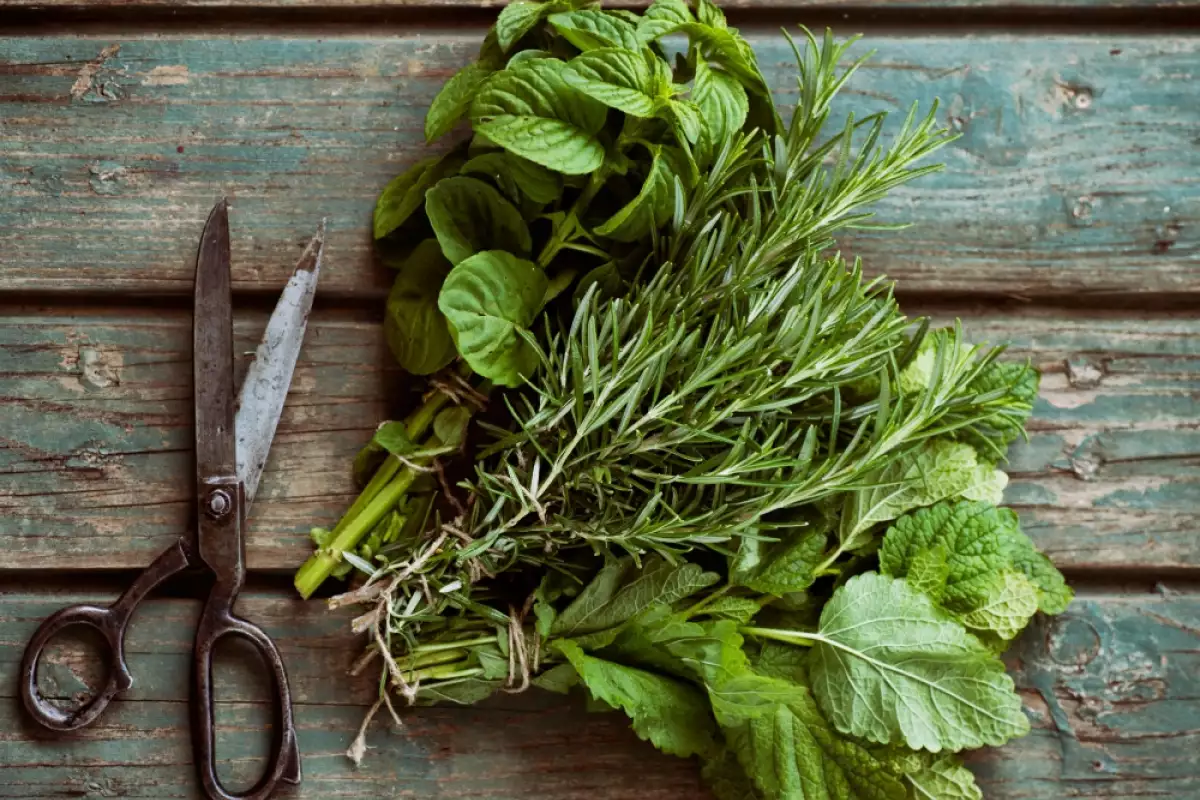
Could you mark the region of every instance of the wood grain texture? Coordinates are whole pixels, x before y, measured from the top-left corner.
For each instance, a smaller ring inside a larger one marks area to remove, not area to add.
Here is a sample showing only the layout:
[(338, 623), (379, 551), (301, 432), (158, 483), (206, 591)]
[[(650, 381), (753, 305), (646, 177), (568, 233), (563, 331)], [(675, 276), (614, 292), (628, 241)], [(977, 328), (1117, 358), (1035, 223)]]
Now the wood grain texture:
[[(45, 312), (0, 316), (0, 543), (8, 567), (19, 569), (98, 569), (142, 567), (190, 524), (191, 424), (190, 322), (187, 312), (145, 313), (135, 322), (128, 310), (107, 315)], [(1160, 314), (1137, 320), (1116, 314), (1031, 310), (1002, 312), (982, 306), (935, 310), (940, 322), (959, 317), (976, 340), (1011, 341), (1013, 357), (1029, 357), (1045, 374), (1028, 441), (1011, 452), (1009, 500), (1021, 513), (1026, 528), (1060, 565), (1073, 569), (1127, 567), (1166, 568), (1200, 564), (1200, 344), (1200, 323), (1185, 314)], [(308, 528), (332, 523), (354, 496), (348, 464), (388, 411), (388, 397), (402, 401), (408, 383), (390, 361), (378, 325), (334, 313), (314, 317), (249, 524), (248, 557), (252, 569), (293, 569), (308, 553)], [(246, 358), (265, 321), (263, 314), (239, 315), (236, 350)]]
[[(243, 599), (241, 612), (262, 624), (277, 641), (290, 672), (306, 778), (295, 798), (357, 797), (504, 800), (679, 800), (704, 797), (694, 763), (663, 756), (635, 738), (620, 715), (586, 715), (577, 703), (540, 693), (500, 698), (481, 707), (406, 710), (404, 727), (389, 733), (377, 722), (363, 766), (356, 770), (341, 756), (374, 692), (370, 678), (337, 680), (357, 652), (357, 644), (343, 633), (348, 615), (326, 613), (319, 604), (254, 594)], [(1034, 730), (1028, 737), (970, 758), (989, 800), (1041, 797), (1193, 797), (1200, 788), (1200, 596), (1165, 591), (1160, 595), (1083, 597), (1061, 618), (1039, 621), (1008, 656)], [(62, 796), (172, 798), (197, 796), (192, 785), (186, 702), (190, 635), (200, 604), (183, 600), (152, 600), (138, 617), (127, 651), (136, 686), (95, 727), (63, 741), (34, 735), (15, 714), (14, 687), (21, 647), (41, 617), (67, 602), (104, 599), (102, 594), (23, 591), (0, 596), (0, 730), (0, 797), (40, 798)], [(222, 774), (248, 780), (266, 746), (261, 728), (270, 719), (254, 664), (241, 653), (230, 653), (220, 661), (219, 753), (227, 754)], [(97, 683), (100, 675), (79, 649), (63, 646), (48, 656), (41, 675), (43, 689), (52, 696), (71, 697)]]
[[(0, 290), (167, 293), (190, 292), (190, 260), (205, 213), (219, 194), (233, 197), (234, 261), (239, 290), (276, 287), (319, 218), (331, 218), (324, 291), (345, 294), (382, 292), (383, 274), (372, 269), (368, 222), (376, 194), (388, 179), (426, 152), (421, 139), (423, 111), (441, 83), (475, 53), (480, 30), (408, 29), (392, 35), (192, 36), (149, 35), (9, 38), (0, 40)], [(872, 35), (869, 45), (879, 52), (836, 104), (835, 117), (942, 102), (943, 120), (964, 135), (942, 154), (948, 168), (880, 204), (882, 221), (912, 220), (917, 226), (902, 233), (857, 236), (844, 244), (911, 290), (1027, 295), (1200, 292), (1199, 106), (1193, 100), (1200, 39), (1180, 36), (955, 35)], [(794, 66), (783, 38), (774, 30), (750, 32), (768, 78), (785, 104), (794, 96)]]

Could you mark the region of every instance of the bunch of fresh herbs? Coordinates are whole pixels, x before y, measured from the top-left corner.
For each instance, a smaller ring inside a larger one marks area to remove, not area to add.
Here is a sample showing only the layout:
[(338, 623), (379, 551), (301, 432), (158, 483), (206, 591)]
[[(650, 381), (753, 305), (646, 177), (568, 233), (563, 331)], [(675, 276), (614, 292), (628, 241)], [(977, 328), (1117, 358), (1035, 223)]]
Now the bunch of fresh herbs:
[(382, 705), (397, 691), (411, 702), (476, 702), (499, 690), (584, 688), (598, 708), (623, 710), (639, 734), (670, 754), (698, 757), (720, 798), (974, 798), (979, 791), (954, 754), (1021, 736), (1029, 727), (999, 655), (1037, 612), (1060, 613), (1072, 597), (1060, 574), (1021, 531), (1014, 513), (998, 507), (1007, 478), (998, 466), (1029, 415), (1039, 378), (1027, 364), (998, 361), (1000, 351), (967, 344), (959, 327), (936, 330), (903, 316), (886, 283), (868, 280), (831, 247), (837, 229), (870, 225), (868, 207), (897, 185), (935, 169), (914, 164), (948, 139), (929, 116), (910, 115), (884, 147), (881, 114), (826, 131), (831, 100), (858, 64), (839, 70), (846, 46), (811, 38), (797, 52), (800, 103), (784, 125), (748, 46), (712, 4), (657, 0), (643, 15), (561, 3), (514, 3), (503, 10), (478, 59), (452, 78), (430, 108), (426, 131), (432, 140), (468, 116), (473, 138), (393, 181), (379, 202), (375, 233), (400, 270), (388, 306), (388, 342), (409, 373), (432, 375), (424, 401), (405, 421), (383, 425), (354, 466), (366, 488), (334, 531), (317, 531), (318, 551), (296, 577), (307, 596), (328, 576), (356, 569), (367, 579), (331, 603), (367, 605), (353, 625), (371, 638), (361, 666), (378, 661)]

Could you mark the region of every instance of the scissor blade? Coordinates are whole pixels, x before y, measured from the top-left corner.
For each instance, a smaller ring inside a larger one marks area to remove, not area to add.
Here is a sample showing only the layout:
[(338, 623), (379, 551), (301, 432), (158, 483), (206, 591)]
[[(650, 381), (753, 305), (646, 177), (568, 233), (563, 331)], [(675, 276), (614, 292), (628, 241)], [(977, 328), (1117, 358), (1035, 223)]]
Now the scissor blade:
[(213, 477), (234, 475), (236, 466), (236, 447), (234, 435), (234, 393), (232, 310), (230, 267), (230, 239), (226, 201), (222, 199), (213, 209), (206, 223), (198, 252), (193, 313), (195, 426), (197, 475), (201, 481)]
[(281, 294), (241, 389), (236, 420), (237, 458), (237, 475), (243, 482), (247, 508), (254, 498), (284, 404), (301, 347), (318, 280), (324, 243), (325, 227), (323, 222), (299, 259), (292, 276)]

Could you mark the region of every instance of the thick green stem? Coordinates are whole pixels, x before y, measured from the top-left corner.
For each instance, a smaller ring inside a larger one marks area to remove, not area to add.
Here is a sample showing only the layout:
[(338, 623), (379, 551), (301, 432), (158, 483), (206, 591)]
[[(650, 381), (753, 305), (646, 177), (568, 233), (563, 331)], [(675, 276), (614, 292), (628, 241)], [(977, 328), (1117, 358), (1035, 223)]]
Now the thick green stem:
[(426, 667), (461, 661), (467, 656), (468, 650), (461, 649), (439, 651), (420, 654), (415, 654), (411, 657), (404, 660), (404, 668), (407, 672)]
[(812, 646), (818, 642), (824, 641), (824, 637), (814, 632), (810, 633), (790, 630), (744, 626), (739, 630), (742, 634), (759, 638), (763, 638), (801, 646)]
[(425, 680), (444, 680), (476, 676), (483, 674), (483, 669), (479, 667), (465, 667), (466, 662), (460, 661), (454, 663), (439, 665), (417, 670), (407, 671), (402, 674), (405, 680), (410, 683)]
[(296, 573), (294, 583), (301, 596), (307, 600), (332, 573), (341, 561), (343, 553), (356, 547), (364, 536), (372, 530), (405, 494), (417, 476), (417, 471), (411, 467), (403, 467), (362, 509), (355, 517), (348, 522), (326, 547), (313, 554)]
[(463, 639), (417, 646), (411, 652), (415, 655), (465, 648), (481, 645), (496, 643), (499, 639), (494, 635), (467, 639)]
[(537, 265), (544, 270), (558, 253), (570, 241), (566, 237), (576, 226), (579, 218), (586, 210), (607, 179), (607, 172), (603, 166), (592, 174), (587, 185), (561, 223), (555, 227), (551, 237), (543, 248), (537, 259)]

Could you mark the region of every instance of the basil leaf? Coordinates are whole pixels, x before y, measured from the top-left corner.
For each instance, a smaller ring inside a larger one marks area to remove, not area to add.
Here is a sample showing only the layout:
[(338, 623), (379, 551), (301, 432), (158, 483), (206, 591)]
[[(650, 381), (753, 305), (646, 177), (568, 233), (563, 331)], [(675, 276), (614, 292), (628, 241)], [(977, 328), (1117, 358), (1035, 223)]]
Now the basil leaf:
[(557, 174), (535, 163), (514, 154), (505, 152), (491, 152), (472, 158), (463, 165), (460, 172), (486, 175), (494, 180), (515, 203), (522, 194), (537, 203), (548, 204), (557, 199), (562, 192), (562, 182)]
[(587, 9), (566, 13), (555, 14), (549, 17), (549, 22), (560, 34), (581, 51), (585, 52), (603, 48), (618, 48), (638, 52), (641, 48), (634, 25), (609, 13), (596, 9)]
[(528, 255), (531, 249), (531, 240), (528, 228), (519, 211), (492, 186), (482, 181), (464, 175), (444, 179), (427, 192), (426, 210), (443, 252), (453, 265), (476, 253), (487, 250), (505, 250), (520, 255)]
[(649, 172), (637, 196), (607, 220), (595, 229), (595, 233), (622, 242), (633, 242), (647, 236), (651, 230), (656, 230), (666, 223), (673, 211), (673, 194), (674, 178), (669, 164), (660, 147), (653, 147), (654, 154)]
[(452, 265), (446, 260), (436, 240), (428, 239), (421, 242), (404, 262), (395, 280), (387, 301), (384, 326), (385, 338), (394, 357), (405, 370), (416, 375), (430, 375), (448, 364), (455, 358), (456, 350), (444, 317), (437, 307), (438, 293)]
[(419, 161), (403, 173), (392, 179), (383, 190), (374, 210), (374, 239), (383, 238), (400, 227), (422, 207), (427, 189), (443, 177), (458, 170), (463, 161), (456, 156), (449, 155), (442, 157), (432, 157)]
[(519, 0), (506, 5), (499, 14), (495, 26), (498, 43), (503, 52), (507, 52), (540, 21), (550, 14), (562, 7), (553, 3), (530, 2)]
[(568, 84), (597, 101), (635, 117), (646, 118), (651, 117), (659, 105), (652, 74), (646, 59), (640, 53), (614, 48), (604, 48), (590, 51), (574, 58), (567, 65), (564, 78)]
[(566, 174), (587, 174), (598, 168), (604, 161), (604, 147), (596, 137), (606, 121), (606, 111), (603, 105), (568, 85), (563, 77), (567, 64), (555, 59), (528, 59), (493, 75), (473, 102), (470, 114), (476, 131), (507, 150), (541, 165)]
[(457, 122), (465, 116), (478, 90), (496, 70), (495, 66), (481, 61), (477, 61), (463, 67), (445, 83), (432, 102), (426, 114), (424, 131), (426, 142), (432, 142), (450, 131)]
[(710, 147), (715, 151), (744, 126), (749, 109), (749, 104), (745, 88), (729, 74), (714, 70), (703, 60), (698, 60), (691, 97), (699, 111)]
[(538, 364), (536, 350), (522, 337), (540, 309), (548, 281), (543, 272), (530, 262), (503, 251), (492, 250), (475, 254), (459, 263), (447, 276), (438, 300), (460, 354), (475, 372), (501, 385), (513, 387), (521, 385)]

